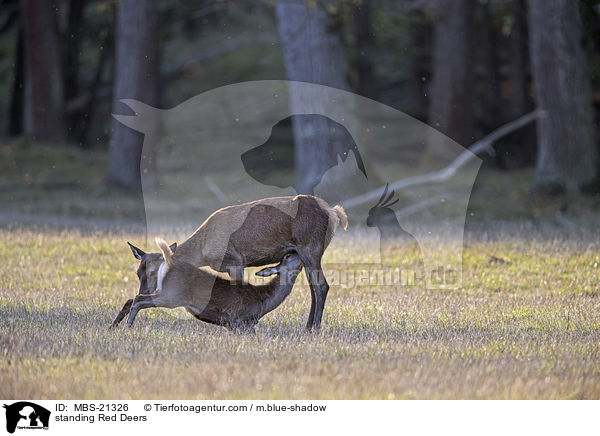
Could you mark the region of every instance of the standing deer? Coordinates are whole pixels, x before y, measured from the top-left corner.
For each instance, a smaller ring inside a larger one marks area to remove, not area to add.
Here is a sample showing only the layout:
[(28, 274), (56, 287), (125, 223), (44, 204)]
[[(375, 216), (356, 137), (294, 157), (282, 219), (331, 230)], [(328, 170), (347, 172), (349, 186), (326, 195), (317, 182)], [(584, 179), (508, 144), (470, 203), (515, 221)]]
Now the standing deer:
[[(320, 328), (326, 298), (329, 288), (324, 276), (321, 265), (322, 256), (330, 242), (337, 227), (341, 223), (346, 230), (348, 223), (347, 217), (341, 205), (331, 207), (322, 199), (308, 195), (293, 196), (268, 198), (223, 208), (215, 212), (185, 241), (178, 246), (174, 246), (173, 260), (190, 264), (196, 267), (209, 266), (217, 271), (228, 272), (236, 282), (243, 282), (243, 267), (265, 265), (279, 262), (286, 254), (296, 253), (304, 266), (311, 290), (311, 307), (306, 329)], [(159, 270), (164, 263), (164, 256), (159, 253), (146, 253), (130, 244), (131, 250), (140, 263), (137, 273), (140, 280), (140, 294), (150, 294), (158, 289)], [(127, 301), (117, 318), (122, 319), (135, 301)], [(142, 283), (146, 284), (147, 289), (142, 289)]]
[[(255, 285), (224, 279), (215, 274), (203, 270), (183, 260), (176, 258), (168, 245), (161, 239), (156, 239), (165, 261), (158, 276), (157, 292), (152, 294), (139, 294), (133, 299), (126, 326), (131, 327), (139, 310), (154, 307), (163, 307), (170, 308), (183, 307), (199, 320), (223, 326), (233, 330), (254, 331), (254, 325), (266, 314), (278, 307), (290, 293), (295, 281), (303, 266), (298, 254), (286, 254), (278, 266), (265, 268), (256, 274), (264, 277), (274, 275), (278, 276), (263, 285)], [(122, 318), (114, 321), (112, 327), (116, 327)]]

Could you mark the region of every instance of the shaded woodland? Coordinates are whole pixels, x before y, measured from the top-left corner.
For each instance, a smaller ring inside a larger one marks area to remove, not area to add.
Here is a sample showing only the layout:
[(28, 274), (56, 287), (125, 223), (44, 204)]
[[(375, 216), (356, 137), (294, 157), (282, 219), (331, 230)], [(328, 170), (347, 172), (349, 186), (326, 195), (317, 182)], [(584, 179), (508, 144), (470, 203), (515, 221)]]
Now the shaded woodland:
[[(496, 141), (493, 156), (483, 156), (489, 164), (506, 171), (524, 167), (536, 168), (532, 190), (553, 194), (598, 192), (599, 162), (598, 121), (600, 117), (600, 2), (593, 0), (424, 0), (359, 0), (219, 1), (159, 2), (151, 0), (66, 0), (49, 2), (42, 0), (2, 0), (0, 7), (0, 92), (2, 96), (0, 133), (4, 137), (18, 136), (60, 147), (69, 147), (108, 152), (105, 182), (127, 189), (139, 189), (142, 135), (112, 119), (110, 113), (130, 113), (119, 99), (135, 99), (165, 109), (210, 88), (246, 80), (287, 79), (317, 83), (351, 91), (384, 103), (425, 122), (466, 147), (498, 127), (538, 108), (547, 116)], [(329, 141), (327, 121), (298, 117), (293, 120), (297, 185), (310, 187), (318, 143)], [(445, 155), (443, 144), (428, 150), (430, 155)]]

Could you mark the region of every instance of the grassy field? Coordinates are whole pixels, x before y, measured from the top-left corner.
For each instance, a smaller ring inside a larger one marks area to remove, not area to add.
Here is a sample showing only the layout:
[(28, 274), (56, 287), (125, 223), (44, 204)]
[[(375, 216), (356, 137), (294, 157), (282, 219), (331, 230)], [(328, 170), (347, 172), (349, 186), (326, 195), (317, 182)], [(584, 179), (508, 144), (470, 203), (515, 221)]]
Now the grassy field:
[[(260, 321), (255, 336), (239, 335), (194, 320), (183, 310), (152, 309), (141, 312), (133, 329), (106, 330), (123, 301), (137, 292), (136, 263), (123, 241), (142, 238), (139, 234), (115, 232), (63, 231), (4, 227), (0, 233), (0, 398), (183, 398), (194, 399), (273, 398), (381, 399), (452, 398), (600, 398), (600, 290), (599, 277), (600, 249), (597, 237), (541, 236), (535, 232), (469, 233), (464, 252), (464, 287), (450, 291), (428, 290), (418, 287), (387, 287), (331, 288), (321, 332), (309, 334), (303, 330), (311, 300), (307, 288), (298, 284), (283, 305)], [(416, 262), (416, 253), (396, 251), (403, 262)], [(327, 260), (335, 262), (343, 255), (338, 251), (327, 252)]]
[[(567, 207), (563, 199), (533, 199), (526, 193), (531, 183), (531, 169), (502, 173), (485, 167), (480, 171), (469, 205), (463, 261), (463, 286), (455, 290), (428, 290), (420, 286), (351, 287), (331, 286), (321, 332), (309, 334), (303, 331), (310, 305), (309, 290), (299, 282), (284, 304), (259, 322), (256, 336), (240, 335), (195, 320), (183, 310), (152, 309), (141, 312), (133, 329), (106, 330), (124, 301), (137, 293), (136, 262), (124, 241), (144, 245), (142, 196), (114, 191), (103, 184), (106, 154), (18, 140), (0, 146), (0, 398), (62, 399), (71, 398), (202, 398), (380, 398), (600, 398), (600, 246), (597, 218), (600, 207), (599, 196), (570, 199)], [(352, 235), (340, 233), (326, 254), (326, 262), (346, 262), (354, 251)], [(409, 268), (418, 265), (418, 254), (398, 245), (391, 260)]]

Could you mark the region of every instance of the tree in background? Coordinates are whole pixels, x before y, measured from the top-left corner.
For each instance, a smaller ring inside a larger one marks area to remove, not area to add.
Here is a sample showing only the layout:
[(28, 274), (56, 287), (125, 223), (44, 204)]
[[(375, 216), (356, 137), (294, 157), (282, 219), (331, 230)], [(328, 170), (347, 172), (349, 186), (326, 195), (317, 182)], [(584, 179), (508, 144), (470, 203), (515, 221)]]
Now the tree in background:
[(538, 121), (537, 127), (538, 139), (538, 150), (535, 180), (536, 189), (546, 192), (570, 192), (577, 191), (595, 179), (597, 167), (596, 162), (598, 152), (595, 138), (591, 94), (591, 86), (586, 56), (582, 46), (581, 20), (578, 2), (570, 0), (528, 0), (530, 35), (530, 50), (537, 107), (546, 111), (546, 117)]
[[(63, 70), (64, 74), (64, 94), (65, 102), (68, 102), (78, 97), (80, 92), (80, 63), (81, 47), (84, 23), (83, 16), (86, 0), (69, 0), (64, 42)], [(66, 122), (71, 134), (73, 134), (72, 129), (80, 123), (85, 117), (80, 111), (70, 112), (65, 113)]]
[(408, 103), (406, 109), (410, 115), (424, 122), (427, 122), (428, 116), (428, 108), (429, 100), (427, 94), (428, 83), (427, 78), (430, 74), (432, 44), (433, 40), (432, 33), (433, 26), (423, 8), (416, 8), (407, 12), (409, 19), (409, 27), (410, 55), (406, 61), (409, 66), (407, 100)]
[(531, 106), (528, 75), (528, 56), (529, 56), (527, 44), (527, 17), (525, 0), (514, 0), (513, 5), (513, 15), (514, 19), (510, 41), (510, 56), (511, 60), (510, 77), (511, 96), (510, 105), (511, 118), (515, 118), (531, 110)]
[(24, 44), (24, 66), (25, 72), (24, 109), (24, 132), (39, 139), (56, 139), (64, 135), (63, 110), (63, 81), (58, 29), (56, 18), (56, 9), (52, 2), (44, 0), (21, 0), (21, 15)]
[[(434, 11), (436, 16), (433, 47), (433, 65), (428, 124), (464, 146), (468, 146), (473, 141), (472, 134), (472, 122), (473, 118), (471, 97), (473, 93), (472, 86), (472, 68), (471, 55), (473, 51), (470, 46), (471, 38), (471, 31), (474, 27), (473, 18), (473, 12), (475, 5), (474, 0), (454, 0), (450, 8), (446, 2), (437, 0), (434, 6)], [(435, 142), (429, 145), (429, 152), (435, 156), (448, 157), (445, 143)]]
[(76, 97), (79, 92), (79, 85), (80, 55), (83, 29), (82, 27), (84, 24), (82, 19), (86, 0), (69, 0), (69, 5), (67, 17), (66, 38), (64, 61), (64, 69), (65, 97), (66, 101)]
[[(490, 111), (490, 115), (495, 117), (494, 124), (487, 126), (488, 130), (495, 128), (499, 125), (498, 121), (507, 122), (532, 111), (534, 106), (531, 84), (531, 76), (528, 45), (527, 12), (526, 0), (512, 0), (499, 10), (501, 23), (505, 27), (496, 29), (500, 47), (492, 47), (500, 56), (498, 67), (498, 74), (500, 78), (500, 89), (504, 80), (504, 89), (506, 96), (499, 95), (499, 104)], [(535, 123), (532, 123), (498, 141), (494, 146), (496, 152), (495, 161), (501, 168), (510, 169), (534, 165), (536, 158), (536, 146)], [(498, 120), (498, 114), (502, 114), (502, 119)], [(502, 70), (507, 73), (502, 75)]]
[(356, 61), (355, 60), (356, 80), (355, 92), (363, 96), (372, 97), (374, 92), (374, 80), (373, 61), (372, 61), (374, 45), (372, 30), (372, 4), (371, 0), (363, 0), (353, 8), (352, 7), (355, 31)]
[[(277, 2), (276, 12), (288, 80), (309, 82), (348, 90), (346, 56), (336, 29), (336, 20), (320, 3), (290, 0)], [(297, 180), (295, 184), (300, 193), (312, 194), (312, 188), (327, 167), (324, 150), (333, 145), (337, 141), (343, 139), (331, 137), (341, 130), (332, 128), (324, 117), (295, 117), (293, 121), (294, 140), (295, 144), (294, 157)], [(321, 105), (318, 96), (314, 96), (315, 108)], [(292, 100), (296, 98), (311, 98), (311, 96), (295, 96), (292, 90)]]
[[(14, 68), (14, 75), (11, 90), (10, 102), (8, 110), (9, 114), (8, 119), (8, 135), (13, 136), (23, 134), (23, 108), (24, 92), (23, 88), (24, 78), (24, 58), (23, 35), (22, 23), (18, 27), (15, 43), (13, 62)], [(0, 35), (4, 34), (6, 31), (10, 30), (11, 26), (21, 21), (20, 18), (19, 0), (0, 0), (0, 7), (8, 8), (12, 7), (14, 9), (9, 12), (9, 16), (0, 29)]]
[[(115, 60), (113, 90), (113, 113), (119, 113), (124, 106), (118, 101), (122, 99), (135, 99), (154, 106), (158, 103), (159, 66), (158, 27), (158, 16), (157, 3), (153, 0), (123, 0), (117, 4), (115, 34)], [(140, 163), (143, 141), (142, 135), (132, 130), (113, 119), (109, 149), (108, 181), (119, 186), (130, 189), (138, 188), (140, 184)]]

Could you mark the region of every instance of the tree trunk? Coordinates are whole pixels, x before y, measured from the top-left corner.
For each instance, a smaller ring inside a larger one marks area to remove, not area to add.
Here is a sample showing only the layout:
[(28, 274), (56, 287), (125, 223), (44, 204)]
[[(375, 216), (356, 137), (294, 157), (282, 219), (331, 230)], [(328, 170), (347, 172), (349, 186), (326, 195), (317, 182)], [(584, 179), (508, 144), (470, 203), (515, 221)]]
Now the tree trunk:
[[(79, 77), (80, 67), (79, 69), (82, 37), (84, 7), (87, 0), (69, 0), (67, 26), (65, 31), (66, 35), (64, 61), (63, 65), (64, 77), (64, 98), (67, 103), (78, 95), (80, 91), (79, 87), (80, 83)], [(80, 130), (79, 124), (84, 120), (85, 114), (80, 112), (65, 113), (65, 118), (70, 134), (73, 138), (77, 138)]]
[(546, 117), (537, 122), (538, 147), (535, 182), (536, 189), (548, 192), (573, 192), (593, 181), (596, 175), (597, 148), (594, 139), (595, 134), (594, 130), (590, 82), (587, 61), (582, 45), (581, 22), (578, 3), (571, 0), (528, 0), (530, 29), (530, 50), (537, 107), (546, 111)]
[(23, 108), (24, 92), (23, 88), (24, 78), (24, 59), (23, 36), (22, 28), (18, 30), (17, 40), (15, 56), (15, 67), (14, 79), (11, 94), (9, 121), (8, 131), (9, 135), (19, 135), (23, 133)]
[[(304, 1), (290, 1), (278, 1), (276, 8), (280, 36), (284, 52), (284, 58), (287, 75), (290, 80), (316, 83), (342, 89), (349, 88), (346, 80), (347, 66), (345, 54), (339, 36), (332, 31), (336, 23), (333, 17), (319, 4), (309, 5)], [(331, 136), (339, 134), (341, 129), (336, 129), (329, 125), (328, 120), (322, 117), (294, 117), (293, 124), (295, 148), (294, 155), (296, 186), (297, 192), (311, 194), (327, 167), (326, 160), (326, 152), (327, 148), (339, 149), (334, 144), (342, 140)], [(301, 99), (310, 106), (314, 107), (314, 113), (318, 113), (327, 103), (320, 100), (319, 95), (297, 95), (291, 86), (291, 100), (292, 108)]]
[(356, 85), (356, 92), (361, 95), (368, 97), (373, 98), (374, 85), (373, 58), (373, 38), (371, 26), (371, 0), (364, 0), (353, 7), (354, 23), (356, 31), (355, 33), (356, 55), (356, 72), (357, 76)]
[[(501, 105), (499, 68), (498, 55), (498, 44), (496, 32), (493, 21), (490, 2), (487, 2), (477, 6), (480, 10), (483, 29), (479, 30), (484, 40), (483, 46), (485, 47), (484, 58), (486, 83), (486, 90), (484, 99), (485, 103), (485, 118), (484, 122), (487, 131), (491, 130), (504, 122), (505, 118), (505, 114)], [(472, 63), (469, 68), (473, 68)]]
[(74, 127), (74, 135), (80, 147), (89, 148), (93, 145), (88, 140), (89, 133), (92, 125), (97, 104), (98, 96), (101, 86), (102, 76), (108, 59), (110, 55), (108, 47), (111, 46), (112, 35), (111, 31), (107, 31), (101, 47), (94, 77), (89, 87), (89, 99), (78, 120)]
[(64, 134), (63, 121), (63, 81), (60, 50), (55, 12), (55, 7), (51, 2), (44, 0), (22, 0), (21, 4), (24, 45), (25, 81), (24, 132), (40, 139), (55, 139), (60, 137)]
[(408, 86), (408, 103), (407, 108), (410, 115), (424, 122), (427, 122), (429, 100), (427, 96), (428, 82), (431, 70), (432, 34), (433, 26), (426, 18), (422, 9), (418, 9), (410, 12), (409, 33), (410, 37), (411, 51), (406, 60), (409, 64), (408, 70), (409, 74), (407, 88)]
[[(510, 99), (507, 114), (505, 120), (515, 119), (532, 111), (534, 106), (531, 94), (531, 90), (527, 28), (527, 9), (525, 0), (514, 0), (510, 12), (514, 20), (509, 38), (508, 45), (510, 60), (508, 64), (509, 70), (508, 82), (510, 89)], [(497, 142), (495, 146), (496, 152), (496, 160), (501, 167), (509, 169), (534, 165), (536, 160), (536, 146), (535, 123), (524, 127), (518, 131)]]
[[(135, 99), (150, 105), (156, 105), (158, 96), (159, 62), (158, 39), (158, 12), (155, 0), (123, 0), (118, 3), (116, 14), (115, 39), (115, 57), (112, 113), (120, 113), (125, 106), (118, 101), (122, 99)], [(127, 127), (113, 119), (111, 129), (111, 138), (109, 148), (109, 159), (108, 178), (109, 182), (128, 189), (135, 189), (140, 187), (140, 164), (143, 141), (143, 135)]]
[(86, 0), (70, 0), (69, 2), (67, 26), (66, 31), (66, 38), (64, 62), (65, 96), (66, 102), (79, 94), (79, 61), (81, 48), (83, 21), (82, 19)]
[[(464, 146), (468, 146), (473, 142), (472, 129), (473, 119), (471, 94), (473, 94), (471, 50), (470, 44), (473, 25), (473, 11), (475, 7), (473, 0), (454, 0), (450, 8), (444, 1), (438, 0), (436, 7), (436, 18), (433, 48), (433, 77), (430, 92), (429, 125), (433, 127)], [(447, 143), (443, 141), (431, 141), (428, 145), (430, 154), (444, 158), (453, 157), (453, 153), (449, 152)]]
[(529, 83), (527, 75), (529, 66), (528, 63), (529, 56), (527, 44), (527, 25), (526, 20), (527, 12), (525, 0), (516, 0), (514, 4), (514, 11), (513, 15), (514, 19), (513, 28), (510, 38), (511, 69), (510, 76), (511, 98), (511, 118), (515, 118), (530, 111), (532, 107), (529, 89)]

